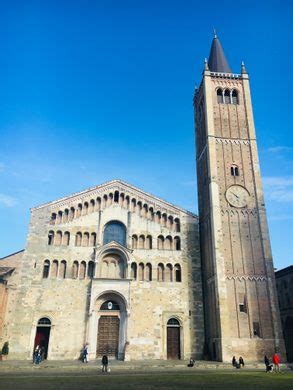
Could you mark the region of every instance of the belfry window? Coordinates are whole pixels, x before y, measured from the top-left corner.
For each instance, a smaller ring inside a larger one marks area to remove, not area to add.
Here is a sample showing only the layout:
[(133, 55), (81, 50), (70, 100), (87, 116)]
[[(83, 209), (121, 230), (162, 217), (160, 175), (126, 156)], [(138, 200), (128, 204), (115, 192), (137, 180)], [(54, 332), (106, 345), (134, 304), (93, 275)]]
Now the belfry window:
[(43, 278), (47, 278), (49, 277), (50, 267), (50, 262), (49, 260), (45, 260), (44, 262), (43, 271)]
[(218, 104), (223, 103), (223, 92), (221, 88), (217, 89), (217, 102), (220, 103)]
[(232, 104), (239, 104), (238, 98), (238, 94), (236, 90), (232, 90), (231, 96), (232, 100)]
[(229, 104), (231, 103), (230, 92), (227, 88), (224, 92), (224, 102), (225, 104)]
[(104, 236), (103, 243), (104, 245), (112, 241), (115, 241), (120, 244), (124, 246), (126, 245), (126, 228), (124, 224), (118, 221), (111, 221), (106, 224), (104, 231)]
[(235, 177), (238, 176), (239, 176), (239, 169), (237, 165), (233, 164), (230, 169), (231, 171), (231, 175)]

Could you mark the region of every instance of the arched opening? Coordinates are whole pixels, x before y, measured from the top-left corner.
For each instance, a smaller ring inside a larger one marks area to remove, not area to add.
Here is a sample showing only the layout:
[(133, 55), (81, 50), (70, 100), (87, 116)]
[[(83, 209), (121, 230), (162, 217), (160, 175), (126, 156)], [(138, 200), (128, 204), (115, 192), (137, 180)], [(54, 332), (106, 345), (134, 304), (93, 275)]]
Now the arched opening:
[(86, 273), (86, 263), (87, 262), (83, 261), (80, 263), (79, 278), (80, 279), (85, 279)]
[(95, 209), (95, 200), (93, 199), (90, 200), (89, 213), (93, 213)]
[(181, 244), (180, 237), (176, 236), (175, 238), (174, 236), (174, 249), (177, 250), (181, 250)]
[(57, 217), (56, 213), (52, 213), (51, 215), (50, 224), (53, 225), (56, 223), (56, 219)]
[(217, 102), (220, 103), (218, 104), (223, 103), (223, 92), (221, 88), (217, 89)]
[(172, 282), (173, 278), (172, 277), (172, 271), (173, 269), (171, 264), (167, 264), (166, 266), (165, 275), (165, 281), (168, 282)]
[(151, 281), (152, 279), (152, 268), (151, 264), (147, 263), (145, 267), (144, 278), (145, 281)]
[(171, 236), (167, 236), (165, 242), (165, 249), (167, 250), (171, 250), (172, 248), (172, 243), (173, 241)]
[(160, 263), (159, 265), (158, 263), (157, 274), (157, 281), (162, 282), (164, 281), (164, 265)]
[(115, 241), (120, 244), (124, 246), (126, 245), (126, 228), (124, 224), (119, 221), (109, 221), (105, 226), (103, 243), (104, 245), (112, 241)]
[(132, 238), (132, 249), (137, 249), (138, 240), (137, 235), (133, 235)]
[(179, 218), (175, 218), (174, 220), (175, 226), (175, 232), (180, 232), (180, 222)]
[(231, 103), (230, 92), (227, 88), (224, 92), (224, 102), (225, 104), (229, 104)]
[(88, 266), (88, 273), (87, 271), (88, 278), (93, 278), (94, 276), (94, 269), (95, 265), (93, 261), (89, 261)]
[(58, 260), (54, 260), (52, 263), (51, 277), (54, 278), (56, 278), (58, 275)]
[(72, 277), (73, 279), (77, 279), (78, 277), (79, 265), (78, 261), (74, 261), (72, 268)]
[(53, 245), (54, 241), (54, 231), (49, 231), (48, 236), (48, 245)]
[(139, 249), (144, 249), (145, 247), (145, 237), (144, 235), (140, 235), (139, 238)]
[(162, 250), (164, 249), (164, 237), (160, 235), (159, 237), (158, 235), (157, 244), (157, 249)]
[(132, 263), (131, 266), (131, 279), (136, 280), (137, 278), (137, 265), (136, 263)]
[(49, 318), (43, 317), (38, 321), (36, 329), (36, 332), (34, 344), (34, 352), (37, 347), (38, 346), (41, 350), (41, 355), (43, 359), (47, 359), (48, 355), (48, 351), (49, 343), (51, 328), (51, 322)]
[(138, 279), (139, 281), (143, 281), (144, 279), (144, 264), (142, 263), (140, 263), (138, 269)]
[(146, 238), (146, 249), (152, 249), (152, 236), (148, 235)]
[(67, 209), (64, 210), (63, 219), (63, 223), (67, 223), (68, 222), (69, 210)]
[(122, 297), (114, 292), (104, 293), (96, 302), (98, 319), (97, 334), (97, 342), (96, 353), (99, 358), (105, 354), (108, 356), (120, 359), (124, 359), (124, 354), (126, 338), (127, 316), (125, 303)]
[(178, 264), (176, 264), (174, 268), (175, 276), (175, 281), (177, 282), (181, 282), (182, 280), (181, 270), (181, 266)]
[(67, 231), (66, 231), (63, 236), (63, 240), (62, 243), (64, 246), (68, 246), (70, 242), (70, 233)]
[(100, 263), (100, 277), (102, 278), (113, 279), (121, 279), (125, 278), (125, 270), (126, 266), (124, 260), (119, 254), (115, 253), (110, 253), (105, 255), (102, 259)]
[(66, 277), (66, 261), (64, 260), (62, 260), (60, 264), (59, 273), (59, 277), (63, 279), (67, 278)]
[(231, 93), (232, 99), (232, 103), (235, 104), (239, 104), (238, 98), (238, 94), (236, 90), (232, 90), (232, 95)]
[(43, 278), (47, 278), (49, 277), (50, 269), (50, 262), (49, 260), (45, 260), (44, 262), (43, 271)]
[(82, 237), (82, 233), (81, 232), (77, 232), (76, 234), (75, 241), (75, 246), (81, 246)]
[(54, 239), (54, 245), (59, 246), (61, 245), (62, 241), (62, 233), (61, 231), (57, 231)]
[(89, 246), (89, 234), (90, 233), (86, 232), (83, 234), (82, 245), (82, 246), (86, 246), (85, 247)]
[(170, 318), (167, 323), (167, 359), (170, 359), (175, 360), (180, 359), (181, 356), (180, 351), (180, 325), (179, 321), (175, 318)]

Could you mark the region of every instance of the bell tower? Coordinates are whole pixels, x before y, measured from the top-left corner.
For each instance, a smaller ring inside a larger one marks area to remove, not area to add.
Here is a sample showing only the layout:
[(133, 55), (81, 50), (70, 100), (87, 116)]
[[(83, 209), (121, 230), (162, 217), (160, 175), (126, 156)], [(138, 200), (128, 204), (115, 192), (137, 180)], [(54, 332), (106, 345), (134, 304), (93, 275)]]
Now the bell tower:
[(194, 102), (196, 137), (196, 154), (201, 251), (203, 269), (206, 333), (206, 346), (211, 359), (223, 361), (231, 361), (233, 355), (252, 361), (262, 359), (265, 353), (270, 357), (276, 350), (285, 359), (285, 353), (276, 290), (274, 273), (259, 164), (250, 92), (249, 77), (242, 62), (241, 74), (233, 73), (226, 58), (219, 39), (214, 35), (209, 58), (205, 63), (201, 84), (195, 93)]

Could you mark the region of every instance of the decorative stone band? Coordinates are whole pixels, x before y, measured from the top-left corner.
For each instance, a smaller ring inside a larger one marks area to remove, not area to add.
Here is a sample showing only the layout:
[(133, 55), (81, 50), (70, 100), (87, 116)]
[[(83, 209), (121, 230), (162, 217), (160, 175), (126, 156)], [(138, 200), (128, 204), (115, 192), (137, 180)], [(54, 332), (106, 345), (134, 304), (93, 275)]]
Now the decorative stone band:
[(266, 281), (268, 280), (267, 276), (263, 275), (226, 275), (226, 279), (229, 280), (239, 280), (258, 281)]
[(216, 143), (226, 144), (226, 145), (230, 144), (237, 145), (250, 145), (250, 140), (242, 139), (230, 139), (219, 137), (215, 137)]
[(213, 72), (211, 70), (210, 75), (212, 76), (220, 78), (224, 78), (241, 79), (242, 77), (242, 75), (240, 74), (229, 73)]

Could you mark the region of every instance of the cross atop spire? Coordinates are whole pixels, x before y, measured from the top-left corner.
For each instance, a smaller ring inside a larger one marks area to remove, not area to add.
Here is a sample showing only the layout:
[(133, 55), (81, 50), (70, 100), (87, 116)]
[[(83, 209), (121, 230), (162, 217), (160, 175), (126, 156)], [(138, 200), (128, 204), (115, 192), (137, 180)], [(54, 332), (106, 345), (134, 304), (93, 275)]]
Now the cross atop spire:
[(217, 37), (215, 29), (214, 30), (214, 37), (212, 43), (209, 57), (208, 64), (210, 71), (215, 72), (228, 73), (232, 73), (232, 71), (225, 56), (222, 46), (218, 38)]

